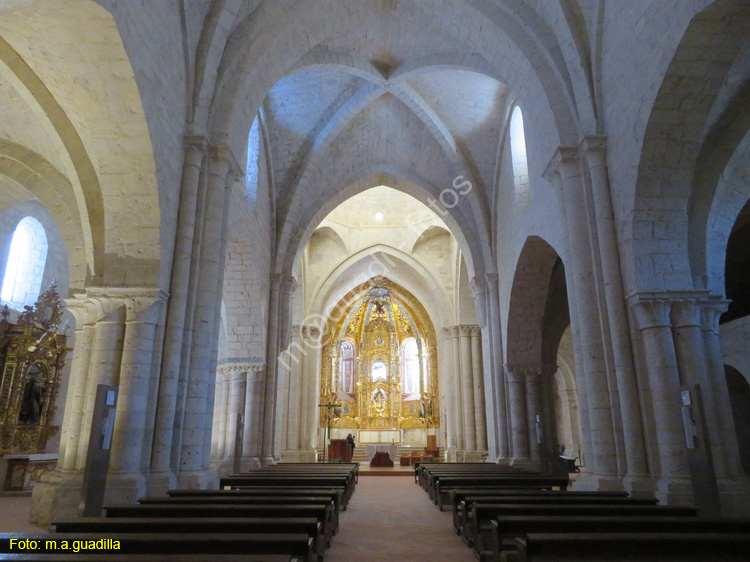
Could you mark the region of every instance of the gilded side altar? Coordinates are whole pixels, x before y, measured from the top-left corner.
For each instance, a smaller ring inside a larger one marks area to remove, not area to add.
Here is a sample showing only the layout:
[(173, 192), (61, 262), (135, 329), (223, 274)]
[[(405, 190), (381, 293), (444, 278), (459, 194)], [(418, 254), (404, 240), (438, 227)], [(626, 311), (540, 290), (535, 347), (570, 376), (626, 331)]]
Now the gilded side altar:
[(53, 282), (49, 290), (43, 292), (33, 307), (27, 306), (19, 316), (16, 324), (9, 322), (7, 306), (3, 311), (0, 323), (0, 413), (0, 454), (23, 453), (43, 453), (48, 439), (58, 431), (59, 427), (53, 425), (56, 403), (65, 357), (69, 350), (66, 346), (67, 337), (57, 332), (64, 307)]

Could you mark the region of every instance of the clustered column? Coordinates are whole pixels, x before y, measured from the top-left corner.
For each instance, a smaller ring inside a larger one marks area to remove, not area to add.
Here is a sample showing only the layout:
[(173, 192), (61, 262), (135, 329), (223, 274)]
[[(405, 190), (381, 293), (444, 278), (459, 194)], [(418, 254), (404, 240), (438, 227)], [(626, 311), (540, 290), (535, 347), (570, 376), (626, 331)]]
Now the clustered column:
[(449, 364), (453, 367), (450, 402), (451, 402), (449, 426), (454, 440), (451, 444), (455, 451), (456, 461), (481, 461), (486, 453), (486, 428), (484, 404), (484, 386), (481, 351), (479, 341), (481, 331), (479, 327), (462, 325), (450, 327), (444, 330), (447, 335), (451, 355)]

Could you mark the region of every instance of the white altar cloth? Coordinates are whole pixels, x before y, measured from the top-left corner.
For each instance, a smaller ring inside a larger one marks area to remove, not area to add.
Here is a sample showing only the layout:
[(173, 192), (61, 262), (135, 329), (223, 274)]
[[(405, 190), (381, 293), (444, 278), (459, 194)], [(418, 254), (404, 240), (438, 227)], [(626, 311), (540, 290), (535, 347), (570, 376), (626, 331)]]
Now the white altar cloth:
[(398, 460), (398, 445), (367, 445), (367, 456), (371, 462), (377, 452), (384, 452), (388, 453), (389, 457), (392, 461)]

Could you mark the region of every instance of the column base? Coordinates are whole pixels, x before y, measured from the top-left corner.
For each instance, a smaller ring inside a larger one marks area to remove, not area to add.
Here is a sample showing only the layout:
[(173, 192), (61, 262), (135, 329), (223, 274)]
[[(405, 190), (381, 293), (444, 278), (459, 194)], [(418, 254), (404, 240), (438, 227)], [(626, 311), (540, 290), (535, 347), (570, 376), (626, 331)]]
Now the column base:
[(692, 481), (689, 477), (664, 477), (656, 480), (656, 486), (655, 495), (662, 505), (695, 505)]
[(83, 472), (65, 472), (56, 470), (43, 476), (41, 480), (33, 487), (30, 517), (30, 522), (37, 525), (48, 526), (51, 521), (61, 519), (74, 519), (79, 517), (79, 507), (83, 482)]
[(750, 517), (750, 477), (744, 476), (736, 476), (719, 479), (717, 482), (721, 504), (722, 516), (727, 517)]
[(602, 475), (591, 473), (582, 472), (577, 475), (575, 480), (570, 483), (570, 487), (574, 490), (587, 491), (621, 491), (625, 489), (621, 480), (615, 475)]
[(177, 486), (180, 488), (195, 489), (218, 489), (219, 483), (217, 474), (214, 470), (206, 469), (208, 470), (177, 472)]
[(261, 466), (272, 466), (278, 464), (278, 459), (272, 456), (268, 456), (261, 459)]
[(137, 499), (146, 495), (147, 487), (147, 480), (144, 474), (139, 472), (133, 472), (131, 473), (110, 473), (107, 478), (105, 497), (105, 505), (109, 503), (135, 503)]
[(177, 475), (172, 471), (161, 471), (159, 472), (153, 472), (148, 474), (147, 491), (148, 495), (165, 495), (168, 490), (177, 488)]
[(281, 460), (282, 463), (287, 462), (297, 463), (316, 462), (316, 450), (298, 449), (300, 450), (294, 450), (282, 451)]
[(486, 459), (487, 451), (466, 449), (462, 450), (458, 449), (456, 453), (457, 462), (482, 462)]
[(630, 493), (631, 497), (654, 497), (656, 493), (656, 483), (653, 478), (645, 475), (629, 475), (622, 479), (623, 488)]
[(541, 471), (541, 462), (537, 460), (526, 457), (513, 457), (509, 459), (508, 466), (527, 470), (532, 471)]

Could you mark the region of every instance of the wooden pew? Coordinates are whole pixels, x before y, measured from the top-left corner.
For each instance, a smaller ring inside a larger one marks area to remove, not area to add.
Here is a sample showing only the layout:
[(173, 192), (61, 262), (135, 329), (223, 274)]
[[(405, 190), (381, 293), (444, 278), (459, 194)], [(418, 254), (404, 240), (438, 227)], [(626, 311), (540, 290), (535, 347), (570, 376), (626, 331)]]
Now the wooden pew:
[(530, 533), (523, 537), (517, 538), (517, 562), (530, 562), (556, 560), (582, 560), (599, 561), (611, 559), (624, 560), (689, 560), (733, 562), (747, 562), (750, 548), (750, 534), (745, 533), (535, 533)]
[(261, 496), (275, 497), (305, 495), (308, 496), (324, 496), (329, 498), (333, 501), (336, 510), (346, 510), (346, 506), (343, 501), (344, 492), (344, 488), (296, 488), (274, 487), (240, 487), (235, 489), (223, 490), (203, 490), (181, 489), (169, 490), (166, 494), (170, 497), (206, 497)]
[(471, 488), (502, 487), (506, 486), (517, 487), (542, 488), (567, 490), (568, 478), (564, 477), (537, 475), (469, 475), (460, 477), (452, 476), (435, 477), (434, 485), (430, 488), (432, 501), (442, 510), (445, 503), (450, 501), (450, 490), (457, 488)]
[(318, 505), (275, 505), (271, 504), (261, 505), (248, 504), (242, 505), (199, 504), (181, 505), (172, 505), (156, 504), (142, 505), (122, 504), (105, 506), (106, 517), (151, 518), (249, 518), (257, 517), (262, 518), (305, 518), (312, 517), (318, 519), (321, 523), (324, 536), (328, 545), (333, 535), (331, 506)]
[(296, 534), (303, 533), (313, 537), (313, 549), (320, 562), (327, 551), (327, 541), (323, 531), (322, 523), (316, 518), (113, 518), (88, 517), (65, 521), (55, 521), (50, 525), (56, 532), (69, 533), (98, 533), (103, 537), (113, 533), (144, 533), (153, 532), (176, 533), (247, 533)]
[[(569, 493), (565, 492), (555, 497), (533, 496), (496, 496), (473, 498), (469, 496), (465, 503), (465, 508), (460, 522), (461, 528), (459, 533), (466, 544), (472, 548), (475, 536), (473, 532), (473, 512), (471, 508), (474, 503), (491, 503), (514, 504), (531, 506), (536, 505), (548, 505), (561, 506), (576, 505), (599, 506), (611, 505), (618, 506), (654, 506), (659, 502), (654, 498), (606, 497), (599, 497), (564, 495)], [(480, 525), (480, 532), (488, 529), (490, 525), (489, 519), (484, 525)], [(487, 541), (483, 546), (487, 547)]]
[[(561, 494), (567, 494), (579, 497), (629, 497), (628, 491), (567, 491), (521, 488), (504, 488), (458, 488), (450, 490), (454, 530), (460, 535), (465, 512), (465, 501), (468, 496), (473, 496), (472, 501), (482, 501), (490, 503), (505, 496), (524, 496), (531, 495), (547, 497), (555, 497)], [(488, 501), (483, 498), (493, 498)], [(651, 500), (656, 503), (655, 499)]]
[[(297, 557), (306, 562), (312, 562), (317, 559), (313, 551), (313, 539), (305, 534), (200, 533), (195, 534), (173, 533), (115, 533), (107, 536), (105, 540), (119, 543), (119, 549), (106, 549), (110, 552), (121, 554), (202, 554), (209, 558), (219, 554), (283, 554)], [(40, 541), (40, 548), (34, 550), (36, 554), (46, 551), (58, 555), (58, 549), (65, 540), (70, 547), (77, 541), (90, 541), (95, 542), (104, 539), (100, 534), (76, 533), (37, 534), (25, 533), (23, 534), (0, 535), (0, 542), (6, 551), (11, 551), (7, 546), (11, 539), (27, 539)], [(98, 561), (101, 550), (84, 549), (74, 553), (84, 560), (88, 558)], [(53, 545), (52, 540), (58, 548), (47, 548), (47, 545)]]
[(471, 542), (478, 558), (482, 558), (486, 550), (490, 551), (492, 547), (491, 528), (491, 520), (501, 516), (531, 516), (542, 515), (564, 517), (585, 515), (596, 516), (649, 517), (696, 517), (697, 509), (693, 507), (683, 506), (635, 505), (595, 505), (583, 503), (575, 504), (556, 504), (552, 503), (538, 504), (526, 504), (520, 503), (510, 504), (473, 502), (469, 508), (469, 526), (464, 528), (464, 534)]
[(490, 553), (483, 559), (492, 562), (498, 562), (505, 545), (511, 544), (515, 546), (515, 539), (530, 533), (665, 533), (671, 532), (684, 533), (750, 533), (750, 519), (728, 518), (657, 517), (587, 516), (568, 516), (563, 518), (556, 516), (502, 516), (491, 520), (492, 534)]
[(219, 480), (221, 489), (245, 486), (301, 487), (305, 488), (314, 487), (343, 487), (345, 499), (347, 503), (354, 492), (354, 479), (349, 475), (337, 475), (321, 476), (273, 473), (275, 474), (253, 474), (227, 476)]
[(286, 496), (282, 495), (271, 498), (267, 496), (254, 496), (243, 495), (239, 496), (216, 496), (200, 497), (196, 496), (180, 497), (142, 497), (137, 500), (140, 505), (154, 505), (158, 504), (171, 505), (197, 505), (207, 504), (230, 505), (266, 505), (270, 503), (274, 505), (326, 505), (331, 507), (331, 524), (334, 535), (338, 530), (339, 514), (331, 497), (323, 496)]

